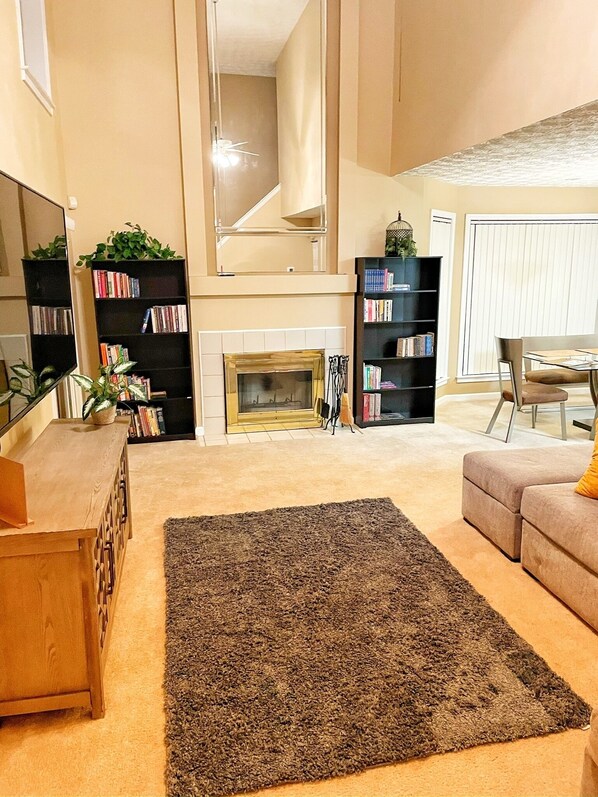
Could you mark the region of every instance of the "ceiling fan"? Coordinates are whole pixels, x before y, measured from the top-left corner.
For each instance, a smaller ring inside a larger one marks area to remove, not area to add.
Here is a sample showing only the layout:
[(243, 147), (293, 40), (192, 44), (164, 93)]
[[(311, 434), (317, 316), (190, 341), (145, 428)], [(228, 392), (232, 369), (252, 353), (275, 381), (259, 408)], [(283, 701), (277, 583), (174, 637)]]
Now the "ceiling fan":
[(240, 161), (240, 155), (244, 154), (259, 157), (260, 154), (238, 148), (247, 144), (247, 141), (233, 143), (230, 139), (218, 139), (214, 140), (212, 150), (212, 155), (214, 163), (218, 166), (226, 168), (230, 166), (236, 166)]

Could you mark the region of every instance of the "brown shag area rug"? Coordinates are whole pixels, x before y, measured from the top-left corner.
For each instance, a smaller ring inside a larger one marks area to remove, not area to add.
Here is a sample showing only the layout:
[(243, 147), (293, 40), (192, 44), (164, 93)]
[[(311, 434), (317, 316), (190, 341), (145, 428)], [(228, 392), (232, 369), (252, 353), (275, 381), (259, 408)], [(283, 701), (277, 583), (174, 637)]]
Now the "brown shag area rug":
[(484, 744), (582, 727), (589, 721), (589, 708), (388, 499), (375, 499), (220, 516), (169, 519), (166, 524), (167, 631), (166, 696), (168, 761), (167, 776), (169, 797), (228, 795), (288, 782), (315, 780), (352, 773), (374, 766)]

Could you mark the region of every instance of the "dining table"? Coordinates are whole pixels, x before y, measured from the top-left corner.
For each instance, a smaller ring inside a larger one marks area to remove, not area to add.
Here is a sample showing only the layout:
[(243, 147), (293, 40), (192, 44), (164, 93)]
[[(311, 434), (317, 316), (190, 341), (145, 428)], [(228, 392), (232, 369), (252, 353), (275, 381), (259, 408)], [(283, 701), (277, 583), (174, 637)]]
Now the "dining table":
[(578, 349), (540, 350), (524, 352), (523, 357), (546, 366), (552, 366), (571, 370), (588, 372), (588, 378), (591, 396), (595, 410), (594, 418), (573, 420), (573, 425), (589, 432), (592, 440), (594, 436), (594, 425), (598, 408), (598, 348), (580, 348)]

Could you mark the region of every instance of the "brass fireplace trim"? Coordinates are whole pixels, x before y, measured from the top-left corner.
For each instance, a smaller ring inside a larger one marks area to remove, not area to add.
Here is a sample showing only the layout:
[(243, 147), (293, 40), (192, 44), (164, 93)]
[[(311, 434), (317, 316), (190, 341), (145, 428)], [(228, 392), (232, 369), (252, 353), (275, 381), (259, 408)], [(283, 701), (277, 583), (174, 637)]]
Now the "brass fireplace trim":
[[(237, 433), (274, 430), (286, 430), (302, 428), (314, 428), (320, 426), (321, 420), (316, 409), (320, 401), (324, 396), (324, 350), (300, 350), (298, 351), (282, 351), (259, 353), (225, 354), (224, 361), (227, 433)], [(298, 370), (312, 370), (312, 406), (308, 409), (282, 410), (278, 409), (271, 412), (239, 412), (237, 375), (245, 373), (260, 373), (289, 372)]]

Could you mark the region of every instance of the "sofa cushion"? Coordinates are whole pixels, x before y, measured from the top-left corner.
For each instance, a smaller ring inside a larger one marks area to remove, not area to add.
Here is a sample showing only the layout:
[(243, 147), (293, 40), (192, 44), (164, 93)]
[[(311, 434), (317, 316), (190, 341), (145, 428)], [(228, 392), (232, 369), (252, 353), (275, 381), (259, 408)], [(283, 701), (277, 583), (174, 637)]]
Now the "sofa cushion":
[(598, 574), (598, 502), (576, 494), (574, 483), (534, 486), (524, 489), (521, 506), (521, 513), (524, 519), (540, 531), (546, 537), (595, 574)]
[(519, 512), (523, 490), (530, 485), (577, 481), (585, 470), (592, 451), (592, 442), (582, 442), (552, 447), (534, 448), (494, 451), (481, 451), (465, 454), (463, 462), (463, 476), (493, 497), (513, 512)]
[(591, 726), (590, 735), (587, 744), (585, 753), (580, 797), (598, 797), (598, 711), (594, 709), (591, 719)]

